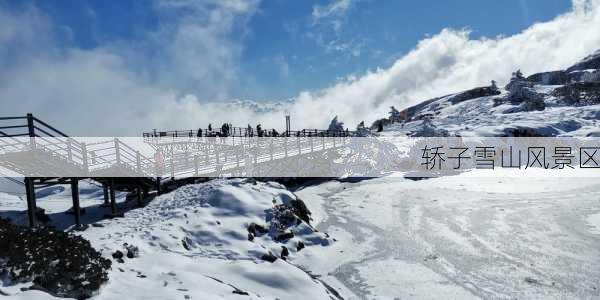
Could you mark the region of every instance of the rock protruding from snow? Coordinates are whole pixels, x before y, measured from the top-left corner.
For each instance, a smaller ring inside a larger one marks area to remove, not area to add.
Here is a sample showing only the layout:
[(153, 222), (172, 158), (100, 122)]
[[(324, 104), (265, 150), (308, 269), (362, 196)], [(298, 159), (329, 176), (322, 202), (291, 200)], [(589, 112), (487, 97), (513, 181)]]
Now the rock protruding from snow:
[(562, 102), (568, 105), (579, 106), (586, 106), (600, 104), (600, 82), (575, 82), (577, 83), (568, 84), (558, 88), (553, 92), (553, 95), (560, 98)]
[(501, 93), (495, 85), (495, 82), (492, 86), (488, 87), (480, 87), (476, 88), (457, 94), (454, 96), (449, 98), (452, 104), (456, 104), (465, 101), (478, 98), (500, 95)]
[(562, 85), (568, 83), (570, 80), (569, 75), (565, 71), (559, 70), (561, 71), (554, 71), (538, 73), (532, 75), (526, 78), (529, 81), (537, 84), (550, 85)]
[[(141, 215), (149, 228), (170, 228), (174, 223), (179, 230), (162, 234), (160, 230), (148, 237), (153, 244), (159, 241), (162, 247), (184, 251), (190, 254), (200, 254), (217, 258), (261, 259), (266, 252), (279, 253), (281, 245), (294, 250), (299, 240), (308, 246), (316, 244), (323, 245), (329, 244), (328, 238), (310, 226), (310, 212), (304, 203), (280, 184), (259, 182), (251, 179), (233, 179), (231, 180), (214, 180), (207, 183), (183, 186), (169, 194), (161, 196), (147, 206), (133, 212)], [(290, 253), (289, 258), (293, 259), (294, 253)], [(227, 244), (227, 249), (221, 246)]]
[(580, 70), (599, 69), (600, 69), (600, 49), (594, 53), (584, 58), (584, 59), (567, 69), (567, 72), (571, 72)]

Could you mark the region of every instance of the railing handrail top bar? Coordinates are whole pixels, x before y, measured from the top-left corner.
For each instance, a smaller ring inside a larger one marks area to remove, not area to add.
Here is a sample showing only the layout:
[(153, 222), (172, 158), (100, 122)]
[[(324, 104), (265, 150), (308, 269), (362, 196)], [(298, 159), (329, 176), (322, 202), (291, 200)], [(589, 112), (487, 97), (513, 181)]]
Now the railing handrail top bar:
[(0, 120), (10, 120), (23, 119), (27, 119), (27, 116), (11, 116), (9, 117), (0, 117)]
[(68, 138), (69, 136), (53, 127), (49, 125), (43, 121), (34, 116), (33, 118), (34, 120), (35, 121), (43, 125), (49, 129), (57, 133), (63, 137), (67, 137)]

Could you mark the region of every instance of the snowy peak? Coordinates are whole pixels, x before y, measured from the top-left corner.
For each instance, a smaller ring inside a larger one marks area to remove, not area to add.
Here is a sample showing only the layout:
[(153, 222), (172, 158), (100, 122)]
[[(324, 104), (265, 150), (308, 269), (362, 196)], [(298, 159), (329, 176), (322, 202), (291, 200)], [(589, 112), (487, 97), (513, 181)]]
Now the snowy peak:
[(376, 121), (372, 127), (394, 135), (425, 136), (600, 136), (600, 50), (565, 70), (537, 73), (526, 77), (519, 71), (514, 72), (511, 81), (504, 87), (499, 89), (494, 81), (489, 87), (481, 87), (425, 101), (408, 108), (392, 117)]

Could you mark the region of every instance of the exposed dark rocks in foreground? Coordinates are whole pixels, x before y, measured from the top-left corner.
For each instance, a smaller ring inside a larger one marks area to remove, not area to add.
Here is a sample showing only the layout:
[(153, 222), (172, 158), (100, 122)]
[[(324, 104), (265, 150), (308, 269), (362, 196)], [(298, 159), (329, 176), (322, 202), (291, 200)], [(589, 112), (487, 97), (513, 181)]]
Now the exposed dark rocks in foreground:
[(30, 288), (44, 291), (58, 297), (66, 297), (80, 299), (88, 298), (94, 295), (103, 283), (108, 282), (108, 271), (111, 267), (111, 261), (102, 257), (100, 253), (94, 249), (88, 241), (79, 236), (48, 228), (39, 228), (31, 229), (14, 225), (0, 218), (0, 274), (0, 278), (6, 278), (11, 283), (21, 283), (34, 282)]

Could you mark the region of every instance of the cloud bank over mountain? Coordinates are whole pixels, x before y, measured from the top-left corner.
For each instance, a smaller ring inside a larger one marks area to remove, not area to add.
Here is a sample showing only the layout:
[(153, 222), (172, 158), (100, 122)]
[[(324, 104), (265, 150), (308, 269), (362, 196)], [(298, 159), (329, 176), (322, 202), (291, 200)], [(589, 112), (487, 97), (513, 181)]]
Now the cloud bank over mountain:
[[(293, 103), (276, 106), (226, 104), (228, 87), (241, 79), (236, 70), (236, 63), (244, 45), (230, 36), (233, 31), (243, 32), (245, 23), (258, 9), (258, 1), (202, 1), (182, 0), (171, 2), (154, 2), (163, 22), (157, 31), (149, 32), (147, 42), (157, 48), (158, 56), (147, 56), (136, 52), (136, 44), (118, 43), (107, 44), (91, 49), (68, 47), (68, 29), (57, 26), (39, 9), (31, 5), (20, 11), (9, 10), (0, 3), (0, 108), (5, 116), (32, 112), (75, 135), (138, 135), (141, 131), (156, 128), (194, 128), (227, 121), (239, 125), (263, 123), (263, 127), (283, 128), (283, 110), (290, 110), (294, 127), (324, 128), (335, 114), (350, 127), (363, 120), (371, 121), (385, 114), (389, 106), (404, 107), (426, 99), (482, 85), (488, 85), (491, 80), (506, 82), (514, 70), (520, 69), (526, 74), (541, 71), (564, 68), (600, 48), (600, 0), (574, 0), (573, 10), (550, 21), (536, 24), (516, 35), (472, 40), (468, 29), (446, 29), (421, 41), (413, 50), (400, 58), (389, 68), (372, 70), (362, 75), (347, 78), (323, 90), (302, 92)], [(189, 93), (188, 86), (201, 85), (203, 93)]]

